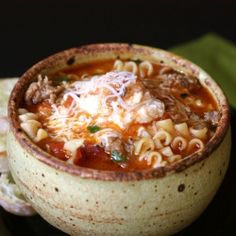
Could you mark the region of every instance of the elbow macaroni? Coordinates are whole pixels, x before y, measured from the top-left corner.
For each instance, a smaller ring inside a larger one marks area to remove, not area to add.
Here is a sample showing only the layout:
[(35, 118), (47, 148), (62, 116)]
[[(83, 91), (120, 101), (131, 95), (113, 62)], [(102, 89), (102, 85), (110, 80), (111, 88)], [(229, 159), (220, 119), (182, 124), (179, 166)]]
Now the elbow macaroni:
[(149, 61), (145, 61), (141, 62), (138, 66), (134, 61), (121, 62), (123, 61), (116, 59), (113, 66), (113, 69), (118, 71), (122, 71), (122, 70), (131, 72), (134, 74), (138, 75), (142, 78), (147, 77), (145, 76), (150, 76), (153, 72), (153, 66)]
[(178, 124), (174, 124), (171, 119), (166, 119), (155, 122), (149, 128), (140, 127), (138, 130), (138, 137), (141, 137), (141, 139), (136, 141), (135, 144), (134, 154), (139, 156), (140, 161), (146, 160), (148, 165), (150, 165), (154, 168), (165, 165), (165, 163), (172, 163), (178, 161), (182, 159), (182, 152), (187, 153), (185, 152), (192, 153), (202, 151), (204, 147), (203, 141), (207, 136), (208, 129), (205, 127), (201, 129), (195, 129), (191, 127), (189, 128), (186, 122)]
[(203, 150), (204, 146), (204, 143), (198, 138), (193, 138), (193, 139), (189, 141), (188, 146), (188, 150), (191, 151), (195, 149), (196, 149), (198, 150), (194, 152), (199, 152)]
[(137, 155), (141, 155), (148, 151), (153, 151), (155, 147), (154, 144), (154, 143), (152, 139), (148, 137), (144, 137), (134, 143), (134, 154)]
[(152, 168), (156, 168), (161, 166), (163, 165), (162, 160), (163, 162), (162, 156), (159, 152), (155, 151), (150, 151), (145, 154), (146, 155), (141, 155), (139, 158), (140, 161), (145, 160), (147, 161), (147, 165), (152, 166)]
[(162, 146), (166, 146), (169, 145), (172, 139), (172, 138), (171, 134), (164, 130), (161, 130), (157, 132), (153, 138), (156, 148), (159, 148), (157, 149), (164, 147)]
[(179, 134), (187, 138), (188, 137), (190, 136), (189, 130), (188, 126), (186, 122), (178, 124), (176, 124), (174, 126), (175, 130), (178, 131)]
[(42, 127), (41, 123), (37, 120), (38, 118), (39, 117), (35, 114), (27, 111), (26, 109), (20, 108), (18, 111), (19, 114), (20, 126), (25, 133), (35, 142), (38, 142), (48, 137), (48, 134), (46, 130), (42, 128)]
[(113, 68), (118, 71), (122, 71), (123, 69), (123, 62), (120, 60), (116, 60), (114, 64)]
[(174, 138), (171, 144), (171, 147), (175, 150), (183, 151), (184, 150), (187, 148), (188, 144), (186, 139), (180, 136), (178, 136)]
[(173, 121), (170, 119), (164, 119), (166, 120), (161, 120), (156, 122), (156, 126), (159, 130), (161, 128), (165, 130), (170, 133), (174, 133), (175, 131), (174, 124), (173, 126)]
[(195, 137), (201, 139), (206, 139), (207, 135), (207, 133), (208, 129), (205, 127), (201, 129), (198, 129), (190, 128), (190, 133)]
[(132, 74), (137, 74), (138, 70), (138, 68), (135, 62), (131, 61), (127, 61), (129, 62), (125, 62), (123, 68), (126, 72), (127, 71), (134, 73)]
[(150, 76), (153, 72), (153, 68), (152, 64), (148, 61), (143, 61), (143, 62), (139, 64), (140, 77), (141, 76), (143, 78), (146, 76)]

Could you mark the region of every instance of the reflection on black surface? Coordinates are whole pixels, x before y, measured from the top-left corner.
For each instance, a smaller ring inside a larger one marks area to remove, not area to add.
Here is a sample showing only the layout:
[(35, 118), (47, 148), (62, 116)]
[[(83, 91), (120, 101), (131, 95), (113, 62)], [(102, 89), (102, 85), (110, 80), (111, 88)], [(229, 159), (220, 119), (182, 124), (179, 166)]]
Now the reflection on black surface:
[[(177, 236), (182, 236), (189, 235), (193, 236), (206, 235), (231, 235), (235, 231), (236, 217), (235, 219), (236, 205), (236, 190), (235, 186), (236, 180), (236, 165), (235, 161), (233, 157), (233, 153), (236, 153), (236, 146), (232, 144), (231, 159), (229, 168), (222, 185), (219, 190), (214, 199), (198, 220), (197, 220), (190, 226), (176, 235)], [(0, 212), (7, 229), (11, 232), (13, 236), (40, 236), (44, 235), (57, 236), (65, 236), (65, 234), (59, 231), (43, 220), (40, 216), (28, 217), (21, 217), (15, 216), (6, 212), (1, 209)], [(231, 121), (233, 138), (232, 139), (232, 143), (235, 143), (236, 139), (236, 110), (232, 110), (232, 117)]]

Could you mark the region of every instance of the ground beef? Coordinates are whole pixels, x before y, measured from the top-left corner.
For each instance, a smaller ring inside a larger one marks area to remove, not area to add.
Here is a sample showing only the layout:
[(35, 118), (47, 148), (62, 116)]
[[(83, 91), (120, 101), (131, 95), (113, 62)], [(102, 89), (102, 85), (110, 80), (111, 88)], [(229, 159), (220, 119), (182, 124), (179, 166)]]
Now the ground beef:
[(204, 120), (209, 123), (210, 123), (215, 126), (218, 124), (220, 117), (220, 113), (217, 111), (211, 111), (209, 112), (205, 112), (204, 115)]
[(182, 91), (187, 94), (191, 94), (197, 92), (202, 86), (199, 81), (196, 77), (190, 75), (186, 75), (180, 72), (172, 70), (174, 69), (167, 67), (161, 70), (159, 75), (155, 78), (150, 78), (152, 79), (147, 78), (143, 80), (143, 83), (146, 88), (150, 89), (152, 95), (157, 98), (164, 102), (165, 106), (165, 110), (171, 118), (175, 123), (187, 122), (191, 126), (197, 127), (196, 126), (200, 127), (204, 126), (209, 126), (210, 122), (206, 120), (206, 117), (201, 117), (191, 111), (190, 107), (179, 100), (172, 94), (179, 94), (179, 91)]
[(196, 129), (201, 129), (205, 127), (208, 127), (208, 125), (206, 121), (199, 115), (192, 112), (193, 113), (189, 114), (189, 116), (188, 125)]
[(201, 87), (201, 85), (199, 81), (196, 77), (190, 75), (186, 75), (178, 72), (174, 72), (170, 73), (166, 73), (159, 76), (158, 75), (159, 84), (160, 84), (162, 88), (168, 89), (180, 89), (182, 90), (183, 88), (187, 90), (190, 93), (194, 93), (198, 91)]
[(189, 113), (191, 112), (188, 106), (185, 105), (176, 99), (171, 95), (167, 96), (164, 96), (160, 98), (164, 103), (166, 108), (166, 112), (170, 115), (171, 119), (176, 123), (186, 122), (189, 118)]
[(47, 76), (46, 75), (44, 79), (40, 74), (38, 77), (38, 81), (36, 82), (31, 83), (25, 94), (25, 101), (27, 105), (36, 104), (44, 100), (49, 98), (53, 103), (55, 99), (56, 99), (57, 95), (62, 91), (64, 87), (62, 85), (54, 87), (53, 85), (52, 87), (52, 81), (49, 81)]
[(188, 120), (189, 125), (195, 128), (200, 129), (206, 127), (211, 130), (214, 130), (217, 126), (218, 122), (220, 118), (220, 113), (217, 111), (211, 111), (209, 112), (205, 112), (203, 116), (198, 115), (194, 113), (191, 113), (189, 116), (189, 122)]
[(110, 153), (115, 150), (120, 152), (121, 153), (125, 152), (124, 151), (123, 143), (121, 139), (119, 137), (115, 137), (111, 136), (110, 138), (108, 135), (107, 140), (108, 141), (104, 144), (104, 148), (105, 152)]

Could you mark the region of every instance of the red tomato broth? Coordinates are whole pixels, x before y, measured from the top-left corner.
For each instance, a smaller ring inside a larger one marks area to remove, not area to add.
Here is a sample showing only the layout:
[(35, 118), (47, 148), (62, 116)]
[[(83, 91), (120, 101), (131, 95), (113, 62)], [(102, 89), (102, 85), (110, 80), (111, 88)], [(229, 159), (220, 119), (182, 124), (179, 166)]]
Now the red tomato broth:
[[(131, 157), (128, 161), (126, 167), (120, 165), (112, 161), (111, 156), (104, 152), (103, 148), (102, 148), (95, 144), (89, 143), (77, 149), (76, 156), (74, 159), (74, 164), (83, 167), (101, 170), (122, 171), (130, 171), (146, 169), (150, 168), (145, 161), (138, 161), (136, 157)], [(64, 149), (64, 142), (57, 142), (50, 138), (46, 138), (36, 144), (45, 151), (51, 154), (57, 158), (61, 160), (66, 161), (70, 158), (66, 153)]]
[(69, 159), (69, 158), (66, 153), (64, 149), (64, 142), (60, 142), (56, 141), (49, 137), (45, 139), (44, 139), (37, 143), (37, 145), (45, 151), (60, 159), (65, 161)]

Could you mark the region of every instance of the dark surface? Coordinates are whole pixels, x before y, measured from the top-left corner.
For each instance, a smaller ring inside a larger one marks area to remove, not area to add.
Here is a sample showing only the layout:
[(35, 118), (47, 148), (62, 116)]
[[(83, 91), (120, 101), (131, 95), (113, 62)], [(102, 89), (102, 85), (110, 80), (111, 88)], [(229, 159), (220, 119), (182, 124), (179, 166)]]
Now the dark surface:
[[(105, 42), (127, 42), (136, 43), (159, 47), (165, 49), (196, 38), (208, 32), (214, 32), (236, 43), (236, 32), (235, 28), (236, 18), (236, 2), (228, 0), (214, 1), (207, 0), (203, 1), (189, 0), (176, 1), (172, 0), (146, 1), (106, 1), (102, 0), (98, 1), (42, 1), (18, 0), (5, 2), (1, 0), (0, 7), (0, 77), (6, 77), (19, 76), (28, 68), (39, 60), (61, 50), (90, 43)], [(235, 188), (236, 176), (236, 164), (232, 154), (236, 152), (235, 144), (233, 146), (231, 161), (226, 177), (219, 191), (211, 204), (197, 221), (178, 235), (235, 235), (236, 215), (236, 192)], [(45, 222), (38, 216), (28, 218), (13, 216), (0, 209), (1, 215), (8, 230), (15, 236), (37, 236), (46, 235), (55, 236), (64, 235)], [(233, 143), (236, 143), (236, 112), (234, 111), (232, 116), (233, 138)]]

